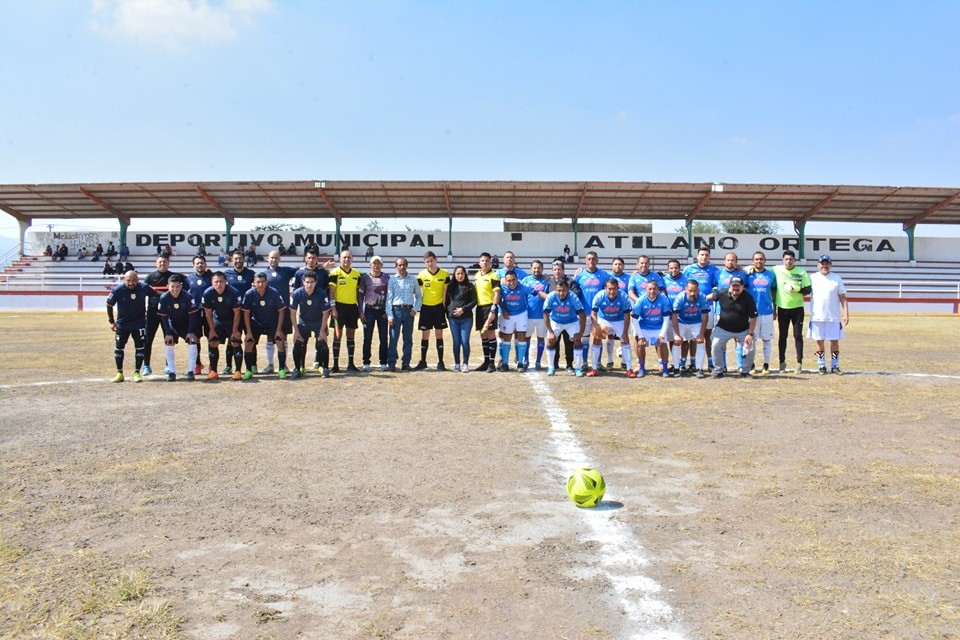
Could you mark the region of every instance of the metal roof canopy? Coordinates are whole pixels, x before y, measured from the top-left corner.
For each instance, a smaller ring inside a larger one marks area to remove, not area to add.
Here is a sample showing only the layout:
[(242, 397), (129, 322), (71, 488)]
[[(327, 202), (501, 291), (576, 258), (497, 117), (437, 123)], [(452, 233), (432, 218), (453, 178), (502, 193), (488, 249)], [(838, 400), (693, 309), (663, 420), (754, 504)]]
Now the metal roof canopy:
[(898, 223), (906, 229), (918, 224), (960, 224), (960, 188), (870, 186), (624, 182), (443, 181), (240, 181), (232, 182), (154, 182), (0, 185), (0, 209), (27, 225), (37, 218), (76, 219), (116, 218), (128, 224), (135, 218), (219, 218), (233, 222), (239, 218), (387, 218), (391, 217), (559, 219), (649, 219), (787, 221), (800, 225), (808, 221)]

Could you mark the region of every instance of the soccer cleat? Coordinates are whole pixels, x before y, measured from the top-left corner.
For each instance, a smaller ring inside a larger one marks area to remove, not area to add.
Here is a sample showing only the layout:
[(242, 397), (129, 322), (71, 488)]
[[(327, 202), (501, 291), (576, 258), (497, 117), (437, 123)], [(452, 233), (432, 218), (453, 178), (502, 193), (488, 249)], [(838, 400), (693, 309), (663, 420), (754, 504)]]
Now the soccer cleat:
[(445, 371), (446, 369), (445, 365), (443, 361), (439, 361), (436, 368), (437, 371)]
[(712, 377), (716, 379), (722, 378), (724, 375), (724, 370), (721, 368), (717, 368), (712, 372)]
[(598, 377), (599, 375), (599, 371), (595, 368), (591, 368), (590, 370), (585, 373), (586, 377)]
[(298, 372), (302, 375), (300, 376), (305, 376), (306, 374), (306, 369), (305, 367), (301, 367)]
[(740, 377), (743, 378), (751, 378), (751, 373), (745, 369), (740, 371)]
[(251, 380), (255, 373), (255, 369), (250, 368), (243, 372), (242, 376), (242, 380)]
[(761, 375), (769, 375), (770, 373), (770, 368), (768, 363), (764, 363), (761, 370)]
[(142, 382), (142, 376), (140, 372), (136, 371), (133, 376), (133, 382), (138, 383)]
[(148, 365), (144, 365), (142, 368), (142, 375), (144, 376), (148, 376), (152, 374), (152, 368)]
[(219, 379), (219, 375), (216, 370), (211, 370), (206, 377), (206, 380), (210, 381), (214, 381)]
[(605, 367), (600, 363), (598, 361), (597, 367), (598, 371), (606, 371), (606, 367)]
[(164, 370), (164, 374), (167, 375), (171, 374), (176, 372), (169, 367), (170, 366), (165, 366)]
[(388, 367), (389, 368), (387, 364), (381, 364), (380, 367), (380, 371), (383, 372), (388, 371)]
[(547, 370), (547, 375), (550, 376), (555, 376), (555, 369), (552, 367), (548, 367)]
[(196, 375), (193, 371), (189, 371), (186, 373), (186, 377), (187, 381), (195, 381), (196, 377)]
[(497, 371), (496, 365), (492, 362), (491, 361), (486, 370), (487, 373), (493, 373)]
[(638, 376), (637, 375), (636, 372), (632, 369), (627, 369), (625, 374), (627, 378), (634, 379)]
[(176, 381), (176, 374), (173, 372), (168, 372), (167, 375), (167, 380), (168, 382), (172, 382)]
[(233, 371), (232, 376), (233, 380), (241, 380), (243, 377), (243, 373), (239, 371)]
[(825, 375), (827, 372), (827, 370), (825, 366), (822, 366), (818, 368), (818, 371), (820, 375)]
[(627, 371), (627, 366), (625, 362), (621, 362), (621, 370)]
[(704, 379), (706, 376), (705, 370), (701, 369), (697, 369), (695, 374), (698, 379)]
[[(267, 365), (263, 370), (261, 373), (265, 375), (272, 374), (275, 372), (273, 365)], [(256, 370), (254, 367), (254, 371), (256, 374)]]
[(669, 377), (673, 377), (677, 375), (678, 375), (677, 369), (676, 369), (674, 365), (670, 365), (668, 369), (668, 373)]
[(339, 374), (340, 373), (340, 369), (338, 364), (334, 364), (332, 368), (330, 370), (331, 373), (335, 373)]
[(288, 374), (286, 370), (287, 369), (281, 368), (277, 371), (277, 377), (281, 379), (282, 379), (286, 378)]
[(222, 375), (228, 376), (233, 374), (233, 371), (231, 366), (227, 366), (221, 371)]
[(611, 360), (612, 361), (608, 361), (606, 365), (607, 370), (613, 370), (615, 365), (615, 363)]
[(582, 368), (575, 368), (574, 373), (575, 377), (584, 377), (584, 373)]
[(393, 365), (388, 365), (387, 370), (392, 373), (396, 373), (397, 372), (397, 368), (395, 364), (391, 364)]
[(111, 382), (115, 383), (119, 383), (123, 382), (125, 378), (124, 377), (123, 373), (118, 371), (116, 375), (112, 378)]
[(787, 369), (786, 362), (782, 360), (779, 364), (779, 373), (786, 373)]
[(248, 371), (253, 375), (255, 375), (259, 372), (255, 364), (254, 366), (250, 367)]
[(645, 368), (641, 368), (637, 371), (636, 376), (637, 378), (641, 378), (645, 377), (646, 373)]
[(365, 372), (370, 372), (371, 368), (370, 364), (365, 364), (362, 366), (362, 370)]
[(496, 367), (496, 370), (500, 372), (506, 372), (510, 371), (509, 367), (506, 362), (501, 362), (501, 364), (500, 365)]
[(519, 363), (517, 366), (517, 371), (521, 373), (525, 373), (527, 370), (527, 365), (524, 363)]
[(413, 371), (408, 363), (406, 364), (402, 364), (400, 370), (402, 372), (408, 372)]
[(573, 372), (574, 370), (574, 368), (572, 364), (567, 364), (565, 368), (566, 371)]
[(202, 374), (202, 364), (198, 363), (197, 363), (194, 368), (193, 372), (196, 376)]
[(832, 366), (831, 369), (831, 374), (842, 375), (843, 375), (841, 369), (837, 366)]
[(795, 373), (799, 374), (803, 372), (802, 363), (798, 361), (795, 369)]
[(425, 370), (427, 369), (427, 365), (425, 361), (421, 359), (418, 363), (414, 368), (414, 370), (418, 371)]
[(347, 373), (358, 373), (359, 371), (357, 367), (352, 363), (349, 363), (346, 369)]
[(301, 378), (303, 374), (302, 374), (300, 369), (293, 369), (290, 376), (290, 378), (295, 380)]
[(322, 370), (321, 374), (323, 378), (330, 378), (331, 374), (331, 370), (328, 368), (322, 368)]
[(664, 378), (668, 378), (672, 377), (669, 371), (665, 369), (661, 371), (661, 376)]

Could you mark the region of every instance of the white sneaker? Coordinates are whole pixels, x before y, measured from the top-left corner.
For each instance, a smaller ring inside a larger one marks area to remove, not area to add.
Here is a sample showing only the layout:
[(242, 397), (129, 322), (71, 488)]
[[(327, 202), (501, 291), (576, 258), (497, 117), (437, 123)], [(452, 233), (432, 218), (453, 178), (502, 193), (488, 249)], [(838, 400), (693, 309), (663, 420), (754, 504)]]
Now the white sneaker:
[(380, 371), (382, 371), (383, 372), (388, 370), (388, 365), (386, 364), (381, 364), (380, 367)]
[(453, 367), (453, 371), (458, 372), (460, 371), (460, 365), (458, 364), (454, 364)]
[(469, 371), (469, 367), (467, 363), (464, 363), (461, 367), (459, 372), (466, 373)]
[(368, 364), (364, 364), (362, 368), (364, 372), (369, 372), (370, 370), (370, 365)]
[(274, 366), (272, 365), (267, 365), (260, 373), (266, 375), (275, 373)]

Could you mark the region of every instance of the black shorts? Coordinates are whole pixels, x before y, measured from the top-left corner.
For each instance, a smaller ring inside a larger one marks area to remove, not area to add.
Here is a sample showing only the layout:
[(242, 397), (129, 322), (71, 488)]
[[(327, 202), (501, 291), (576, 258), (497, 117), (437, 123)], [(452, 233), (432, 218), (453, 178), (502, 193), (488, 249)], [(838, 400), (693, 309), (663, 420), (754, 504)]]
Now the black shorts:
[(443, 329), (447, 328), (446, 308), (442, 305), (432, 305), (430, 306), (422, 306), (420, 312), (418, 323), (418, 329), (422, 331), (433, 329)]
[(289, 335), (293, 333), (293, 327), (291, 318), (288, 309), (282, 316), (282, 330), (285, 335)]
[[(335, 304), (337, 313), (336, 321), (342, 328), (355, 329), (358, 327), (359, 315), (359, 307), (355, 304), (337, 303)], [(331, 317), (331, 327), (335, 326), (335, 320)]]
[(489, 329), (491, 331), (496, 330), (498, 326), (497, 322), (496, 307), (493, 305), (477, 305), (475, 319), (476, 317), (475, 327), (477, 331), (482, 331), (491, 310), (494, 312), (494, 317), (490, 324)]
[(231, 336), (232, 328), (231, 326), (223, 325), (215, 325), (215, 330), (217, 337), (216, 339), (219, 344), (228, 344)]
[(256, 327), (252, 328), (252, 338), (255, 344), (259, 344), (259, 340), (261, 336), (266, 336), (267, 342), (273, 342), (276, 340), (277, 328), (276, 326), (272, 327), (262, 327), (260, 328)]

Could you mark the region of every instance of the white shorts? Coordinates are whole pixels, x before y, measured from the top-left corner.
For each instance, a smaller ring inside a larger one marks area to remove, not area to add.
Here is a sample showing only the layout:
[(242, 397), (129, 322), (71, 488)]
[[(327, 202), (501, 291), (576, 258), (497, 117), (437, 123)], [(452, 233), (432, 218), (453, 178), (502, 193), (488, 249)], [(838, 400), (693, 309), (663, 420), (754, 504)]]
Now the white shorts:
[(842, 324), (838, 321), (820, 322), (810, 321), (808, 333), (808, 338), (820, 341), (830, 340), (830, 341), (843, 339), (844, 335)]
[(560, 335), (565, 331), (572, 339), (579, 330), (579, 321), (563, 324), (551, 324), (554, 331), (554, 335), (559, 339)]
[(680, 336), (683, 341), (695, 341), (699, 336), (702, 323), (688, 324), (682, 323), (678, 323), (679, 325)]
[(637, 339), (644, 338), (650, 346), (656, 345), (660, 338), (660, 329), (643, 329), (638, 327)]
[(591, 314), (589, 312), (585, 314), (585, 323), (584, 336), (590, 336), (592, 332), (593, 323)]
[(754, 337), (763, 341), (767, 341), (772, 339), (774, 335), (774, 320), (772, 314), (758, 316), (754, 333)]
[(538, 319), (528, 319), (528, 321), (526, 333), (528, 338), (535, 336), (542, 337), (540, 338), (546, 337), (547, 332), (545, 320), (542, 317)]
[(707, 319), (707, 323), (705, 329), (708, 331), (712, 330), (715, 326), (716, 319), (716, 315), (713, 308), (711, 309), (708, 315)]
[(598, 328), (603, 331), (606, 337), (611, 339), (627, 337), (619, 335), (622, 333), (624, 324), (623, 321), (614, 323), (602, 318), (598, 318)]
[(526, 311), (516, 314), (511, 314), (509, 318), (502, 316), (499, 319), (499, 332), (509, 335), (515, 333), (521, 333), (526, 334), (528, 322), (528, 315)]

